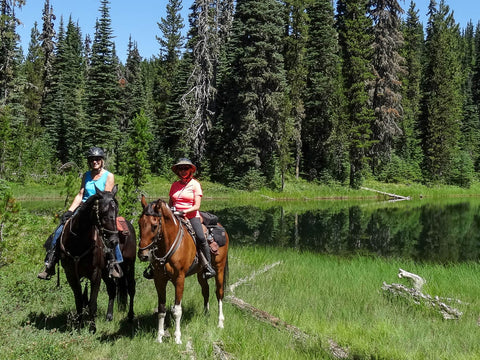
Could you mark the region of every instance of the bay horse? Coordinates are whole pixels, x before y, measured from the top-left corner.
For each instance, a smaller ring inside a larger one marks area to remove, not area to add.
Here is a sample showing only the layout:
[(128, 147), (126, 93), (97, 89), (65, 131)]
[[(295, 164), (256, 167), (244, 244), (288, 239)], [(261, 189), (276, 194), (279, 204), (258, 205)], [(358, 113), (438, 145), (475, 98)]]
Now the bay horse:
[[(175, 287), (175, 300), (173, 308), (173, 313), (175, 321), (175, 342), (181, 345), (181, 338), (180, 321), (182, 313), (181, 305), (184, 289), (184, 284), (186, 276), (196, 273), (198, 281), (201, 287), (204, 300), (204, 310), (209, 311), (209, 285), (202, 273), (203, 269), (199, 263), (195, 261), (197, 251), (193, 237), (187, 229), (185, 224), (172, 212), (167, 203), (160, 199), (148, 204), (144, 196), (140, 199), (144, 210), (139, 220), (140, 235), (138, 256), (141, 261), (150, 261), (153, 267), (154, 281), (158, 298), (158, 326), (157, 341), (161, 343), (164, 335), (164, 323), (166, 315), (166, 287), (169, 280)], [(226, 231), (226, 244), (219, 248), (216, 255), (212, 254), (212, 264), (216, 271), (215, 281), (216, 285), (216, 295), (218, 303), (218, 327), (223, 328), (224, 324), (223, 301), (226, 277), (228, 270), (228, 235)]]
[[(128, 234), (118, 234), (116, 219), (118, 212), (118, 206), (115, 196), (118, 188), (116, 184), (111, 192), (96, 190), (96, 194), (89, 197), (66, 223), (59, 241), (61, 263), (66, 275), (67, 280), (74, 294), (79, 326), (83, 326), (83, 312), (88, 306), (88, 313), (90, 321), (90, 331), (95, 332), (96, 328), (95, 320), (97, 313), (97, 300), (102, 278), (105, 282), (109, 299), (106, 318), (110, 322), (113, 318), (113, 308), (118, 285), (118, 298), (120, 307), (126, 307), (127, 293), (130, 297), (128, 319), (132, 320), (134, 315), (133, 308), (135, 289), (134, 267), (136, 258), (136, 239), (134, 227), (128, 222)], [(106, 248), (111, 246), (116, 241), (120, 241), (120, 247), (123, 257), (123, 261), (120, 265), (124, 275), (118, 280), (118, 284), (109, 276), (107, 267)], [(90, 296), (88, 300), (88, 291), (86, 285), (83, 295), (81, 281), (84, 277), (90, 281)]]

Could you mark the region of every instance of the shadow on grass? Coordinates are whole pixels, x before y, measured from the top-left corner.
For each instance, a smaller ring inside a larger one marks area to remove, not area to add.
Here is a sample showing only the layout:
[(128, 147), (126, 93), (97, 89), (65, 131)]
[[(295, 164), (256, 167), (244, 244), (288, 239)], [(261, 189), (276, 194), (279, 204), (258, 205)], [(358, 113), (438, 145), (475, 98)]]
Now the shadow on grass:
[(55, 329), (61, 332), (68, 332), (72, 330), (72, 323), (74, 315), (72, 312), (63, 312), (52, 316), (46, 314), (42, 312), (38, 313), (34, 312), (30, 312), (27, 317), (27, 318), (22, 324), (22, 326), (28, 325), (32, 325), (40, 330), (53, 330)]
[[(150, 314), (142, 314), (138, 315), (131, 321), (126, 318), (120, 319), (118, 330), (112, 333), (104, 333), (98, 338), (102, 342), (114, 342), (123, 337), (129, 338), (133, 338), (138, 335), (138, 336), (147, 334), (155, 339), (158, 325), (158, 315), (156, 311)], [(191, 321), (198, 309), (192, 306), (188, 306), (183, 308), (182, 309), (182, 314), (181, 323), (182, 327), (187, 323)], [(167, 330), (174, 328), (174, 320), (172, 314), (171, 309), (167, 309), (167, 314), (165, 320), (166, 337), (168, 337), (169, 331)]]

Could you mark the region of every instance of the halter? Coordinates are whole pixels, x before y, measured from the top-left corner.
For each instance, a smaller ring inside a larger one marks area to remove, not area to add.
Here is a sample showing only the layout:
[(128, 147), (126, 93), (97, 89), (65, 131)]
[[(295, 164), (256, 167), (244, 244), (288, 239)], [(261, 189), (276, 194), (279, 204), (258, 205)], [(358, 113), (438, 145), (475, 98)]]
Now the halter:
[[(145, 247), (139, 247), (139, 251), (143, 251), (148, 249), (153, 258), (158, 261), (161, 266), (165, 266), (166, 263), (171, 257), (178, 249), (182, 242), (184, 231), (184, 229), (181, 223), (179, 223), (179, 228), (174, 241), (170, 248), (167, 252), (163, 257), (159, 257), (154, 254), (158, 249), (158, 243), (160, 239), (160, 231), (161, 227), (160, 226), (153, 240), (150, 244)], [(163, 216), (150, 210), (150, 205), (143, 212), (142, 216), (150, 216), (157, 217), (159, 218)]]

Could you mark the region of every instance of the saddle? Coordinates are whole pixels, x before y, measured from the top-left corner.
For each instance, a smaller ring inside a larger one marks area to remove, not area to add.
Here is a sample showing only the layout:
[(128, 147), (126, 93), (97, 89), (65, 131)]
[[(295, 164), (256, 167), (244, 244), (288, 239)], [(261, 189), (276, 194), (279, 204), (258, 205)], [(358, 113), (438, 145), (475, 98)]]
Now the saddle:
[(124, 217), (118, 216), (116, 218), (117, 231), (118, 229), (119, 235), (128, 236), (129, 234), (129, 229), (127, 224), (127, 220)]

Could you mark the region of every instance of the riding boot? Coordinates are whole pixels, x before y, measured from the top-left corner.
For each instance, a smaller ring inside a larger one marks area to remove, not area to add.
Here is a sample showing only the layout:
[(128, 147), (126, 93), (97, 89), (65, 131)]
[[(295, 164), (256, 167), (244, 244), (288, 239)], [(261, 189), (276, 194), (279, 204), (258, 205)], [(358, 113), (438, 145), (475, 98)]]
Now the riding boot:
[(123, 276), (123, 272), (117, 261), (114, 253), (115, 249), (109, 249), (109, 250), (106, 255), (107, 255), (108, 262), (109, 276), (111, 278), (120, 278)]
[(47, 253), (45, 259), (45, 269), (36, 276), (40, 279), (47, 280), (49, 280), (54, 274), (55, 276), (55, 266), (58, 262), (58, 258), (56, 248), (55, 246), (53, 249), (47, 251)]
[(215, 276), (217, 274), (216, 273), (211, 264), (211, 259), (210, 248), (206, 240), (204, 244), (199, 244), (200, 249), (205, 257), (206, 259), (206, 263), (204, 269), (204, 275), (206, 279), (208, 279)]

